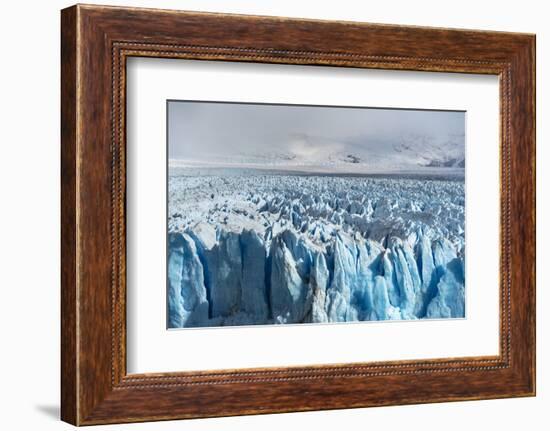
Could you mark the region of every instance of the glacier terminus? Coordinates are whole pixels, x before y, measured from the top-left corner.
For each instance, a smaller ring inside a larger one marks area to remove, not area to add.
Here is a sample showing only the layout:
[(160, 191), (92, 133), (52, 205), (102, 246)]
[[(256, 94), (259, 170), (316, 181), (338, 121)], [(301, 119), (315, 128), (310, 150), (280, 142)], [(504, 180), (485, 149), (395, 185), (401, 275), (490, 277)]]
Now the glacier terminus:
[(168, 328), (181, 328), (244, 325), (346, 322), (364, 321), (460, 318), (465, 317), (465, 206), (463, 178), (400, 176), (339, 175), (309, 174), (243, 169), (182, 169), (171, 169), (168, 181), (169, 204), (167, 244)]

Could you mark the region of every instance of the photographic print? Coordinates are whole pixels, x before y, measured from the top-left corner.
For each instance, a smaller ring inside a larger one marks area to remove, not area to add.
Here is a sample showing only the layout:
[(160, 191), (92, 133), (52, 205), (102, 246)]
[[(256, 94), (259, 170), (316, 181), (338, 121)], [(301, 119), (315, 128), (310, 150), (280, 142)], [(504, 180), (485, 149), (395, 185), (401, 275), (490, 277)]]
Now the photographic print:
[(167, 328), (221, 327), (225, 326), (465, 318), (465, 111), (456, 111), (169, 100), (167, 104), (168, 177), (167, 182)]

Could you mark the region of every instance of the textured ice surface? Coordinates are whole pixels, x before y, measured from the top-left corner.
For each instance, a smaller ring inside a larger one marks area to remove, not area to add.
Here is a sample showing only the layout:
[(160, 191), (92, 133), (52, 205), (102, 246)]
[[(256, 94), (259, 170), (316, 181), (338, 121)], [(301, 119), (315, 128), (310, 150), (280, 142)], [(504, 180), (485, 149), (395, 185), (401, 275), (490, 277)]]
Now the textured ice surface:
[(168, 324), (169, 328), (284, 323), (343, 322), (353, 321), (464, 317), (464, 181), (336, 176), (253, 174), (237, 171), (230, 174), (173, 175), (169, 177), (168, 266)]

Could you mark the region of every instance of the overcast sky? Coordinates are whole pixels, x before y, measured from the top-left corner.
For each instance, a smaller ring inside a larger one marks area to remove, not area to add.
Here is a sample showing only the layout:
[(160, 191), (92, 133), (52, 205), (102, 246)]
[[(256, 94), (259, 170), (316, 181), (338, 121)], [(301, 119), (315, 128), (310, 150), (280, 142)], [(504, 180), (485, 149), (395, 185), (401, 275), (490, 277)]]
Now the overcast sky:
[(294, 105), (243, 104), (225, 103), (169, 101), (168, 109), (169, 159), (203, 160), (210, 155), (217, 157), (256, 154), (266, 152), (287, 152), (306, 156), (311, 152), (340, 150), (360, 144), (365, 152), (371, 149), (376, 152), (393, 151), (391, 143), (404, 141), (410, 136), (419, 136), (446, 142), (450, 140), (458, 146), (464, 146), (465, 117), (463, 112), (331, 107), (317, 107)]

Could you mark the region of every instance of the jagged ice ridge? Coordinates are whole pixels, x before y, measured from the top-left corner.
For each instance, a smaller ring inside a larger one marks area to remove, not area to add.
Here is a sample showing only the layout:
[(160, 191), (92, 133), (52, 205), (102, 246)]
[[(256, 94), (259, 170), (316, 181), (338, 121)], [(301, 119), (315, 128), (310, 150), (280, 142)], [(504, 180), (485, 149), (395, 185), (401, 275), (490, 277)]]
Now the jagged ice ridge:
[(435, 181), (408, 179), (379, 179), (362, 177), (237, 174), (222, 176), (170, 176), (169, 182), (168, 289), (168, 324), (169, 328), (267, 324), (334, 322), (464, 317), (465, 290), (464, 259), (464, 184), (460, 181)]

